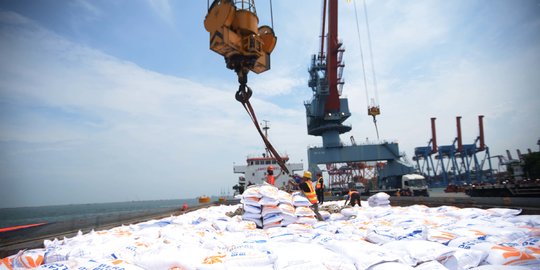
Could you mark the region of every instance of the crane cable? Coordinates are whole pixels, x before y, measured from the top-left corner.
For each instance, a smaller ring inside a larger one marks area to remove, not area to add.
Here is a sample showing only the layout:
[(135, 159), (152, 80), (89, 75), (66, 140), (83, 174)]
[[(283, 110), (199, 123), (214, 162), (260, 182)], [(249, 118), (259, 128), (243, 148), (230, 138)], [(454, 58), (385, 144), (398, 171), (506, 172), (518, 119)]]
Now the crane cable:
[[(354, 7), (356, 23), (358, 40), (362, 65), (363, 76), (364, 86), (365, 86), (366, 102), (368, 102), (368, 109), (369, 107), (369, 98), (366, 72), (362, 47), (359, 23), (357, 10), (356, 1), (354, 1)], [(373, 76), (373, 80), (375, 96), (375, 100), (378, 100), (377, 82), (376, 81), (374, 64), (373, 59), (373, 54), (371, 44), (371, 40), (369, 28), (369, 24), (367, 14), (367, 9), (366, 5), (365, 0), (363, 2), (364, 6), (364, 10), (367, 30), (368, 36), (368, 43), (370, 51), (371, 64)], [(374, 124), (376, 131), (378, 141), (379, 139), (379, 135), (377, 123), (375, 115), (372, 115)]]
[(236, 94), (236, 99), (241, 103), (253, 122), (257, 130), (264, 142), (266, 147), (271, 153), (276, 160), (282, 171), (283, 172), (290, 176), (290, 172), (285, 165), (285, 161), (283, 159), (275, 149), (268, 139), (263, 133), (259, 125), (257, 120), (256, 115), (250, 102), (249, 101), (252, 91), (245, 83), (241, 83), (238, 90)]

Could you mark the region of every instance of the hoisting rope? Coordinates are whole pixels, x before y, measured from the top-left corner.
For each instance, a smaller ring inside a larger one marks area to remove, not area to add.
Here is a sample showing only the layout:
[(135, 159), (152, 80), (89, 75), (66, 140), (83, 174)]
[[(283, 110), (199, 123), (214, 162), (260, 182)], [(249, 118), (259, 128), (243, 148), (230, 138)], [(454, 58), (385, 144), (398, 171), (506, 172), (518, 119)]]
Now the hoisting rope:
[(377, 140), (379, 140), (379, 135), (377, 123), (375, 115), (373, 115), (373, 120), (375, 127), (377, 136)]
[[(362, 66), (363, 74), (364, 85), (366, 90), (366, 101), (369, 102), (369, 100), (366, 71), (364, 61), (363, 51), (361, 43), (361, 39), (359, 23), (357, 11), (356, 1), (354, 1), (354, 7), (356, 23), (359, 46)], [(367, 30), (368, 38), (368, 43), (370, 52), (372, 72), (373, 74), (373, 81), (375, 97), (375, 100), (378, 100), (377, 85), (375, 74), (375, 71), (373, 57), (373, 53), (371, 45), (371, 40), (369, 28), (369, 24), (367, 14), (367, 9), (366, 5), (365, 0), (363, 1), (364, 7), (364, 11)], [(379, 135), (377, 123), (376, 119), (376, 115), (372, 114), (374, 124), (376, 131), (378, 141), (379, 139)], [(372, 98), (373, 107), (377, 106), (376, 105)], [(368, 108), (370, 108), (369, 105), (368, 103)]]
[[(251, 98), (252, 91), (246, 84), (247, 79), (242, 81), (239, 76), (240, 85), (239, 89), (236, 93), (235, 98), (241, 103), (253, 122), (262, 139), (265, 144), (266, 148), (270, 151), (272, 155), (276, 160), (282, 171), (283, 172), (290, 176), (290, 172), (285, 165), (285, 162), (278, 153), (267, 138), (263, 133), (259, 125), (257, 120), (256, 115), (249, 101), (250, 96)], [(247, 76), (242, 76), (243, 78), (247, 78)]]
[(271, 28), (274, 29), (275, 29), (273, 23), (273, 9), (272, 0), (268, 1), (270, 2), (270, 6), (271, 22)]

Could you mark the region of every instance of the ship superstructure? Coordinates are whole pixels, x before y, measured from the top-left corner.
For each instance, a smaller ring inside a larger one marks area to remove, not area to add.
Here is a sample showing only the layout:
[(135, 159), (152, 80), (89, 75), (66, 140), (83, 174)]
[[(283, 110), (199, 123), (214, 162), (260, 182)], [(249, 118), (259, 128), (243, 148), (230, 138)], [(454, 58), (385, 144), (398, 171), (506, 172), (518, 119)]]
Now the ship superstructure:
[[(248, 156), (246, 161), (246, 165), (238, 165), (233, 167), (234, 173), (244, 174), (244, 176), (240, 176), (239, 183), (241, 185), (243, 184), (248, 185), (249, 183), (254, 184), (261, 184), (266, 181), (267, 174), (267, 170), (268, 166), (273, 166), (274, 175), (276, 178), (276, 187), (282, 187), (287, 183), (289, 179), (287, 174), (282, 172), (280, 168), (277, 164), (277, 160), (274, 158), (263, 153), (261, 156)], [(303, 170), (303, 163), (288, 163), (289, 157), (286, 155), (282, 157), (286, 163), (286, 166), (290, 172), (299, 171)]]

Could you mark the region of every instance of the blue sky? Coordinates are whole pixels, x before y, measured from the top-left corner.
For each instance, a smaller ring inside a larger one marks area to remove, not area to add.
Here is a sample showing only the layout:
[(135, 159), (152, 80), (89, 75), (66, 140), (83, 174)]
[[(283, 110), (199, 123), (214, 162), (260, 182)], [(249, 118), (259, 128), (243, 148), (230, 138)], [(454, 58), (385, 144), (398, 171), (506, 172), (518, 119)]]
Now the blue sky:
[[(243, 164), (247, 155), (262, 153), (263, 145), (247, 115), (234, 97), (237, 86), (235, 74), (226, 68), (222, 57), (209, 50), (209, 35), (203, 27), (207, 1), (4, 1), (0, 3), (0, 207), (183, 198), (230, 192), (238, 177), (232, 173), (233, 163)], [(515, 158), (515, 149), (537, 151), (540, 132), (540, 1), (470, 0), (444, 1), (371, 1), (367, 3), (381, 115), (378, 119), (381, 140), (398, 141), (401, 149), (410, 159), (416, 146), (426, 146), (430, 136), (430, 117), (437, 117), (438, 144), (450, 144), (456, 135), (455, 116), (462, 116), (463, 143), (471, 144), (478, 135), (477, 115), (484, 115), (486, 142), (494, 156), (510, 149)], [(307, 135), (303, 102), (311, 98), (311, 91), (307, 86), (309, 60), (319, 47), (321, 3), (313, 0), (273, 0), (274, 28), (279, 41), (272, 55), (272, 69), (260, 75), (250, 74), (249, 84), (254, 90), (252, 101), (259, 118), (271, 121), (270, 139), (279, 151), (288, 154), (293, 162), (307, 162), (306, 151), (308, 145), (321, 145), (321, 139)], [(357, 141), (376, 140), (372, 119), (366, 115), (366, 91), (364, 87), (353, 1), (340, 1), (340, 37), (345, 43), (345, 84), (343, 95), (348, 97), (352, 116), (346, 123), (353, 126), (352, 132), (341, 137), (345, 143), (352, 134)], [(356, 1), (366, 65), (371, 70), (361, 1)], [(261, 24), (270, 24), (269, 1), (255, 1)], [(375, 96), (372, 84), (368, 84), (369, 97)], [(368, 71), (368, 82), (372, 82), (372, 73)]]

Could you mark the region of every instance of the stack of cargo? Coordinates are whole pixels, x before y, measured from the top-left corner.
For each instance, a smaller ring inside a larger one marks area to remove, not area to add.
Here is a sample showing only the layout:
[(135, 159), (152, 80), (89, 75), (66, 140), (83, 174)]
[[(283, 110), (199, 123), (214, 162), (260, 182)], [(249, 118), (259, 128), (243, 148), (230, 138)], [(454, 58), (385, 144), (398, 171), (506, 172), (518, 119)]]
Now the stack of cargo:
[(385, 206), (390, 206), (390, 200), (389, 202), (390, 195), (387, 194), (383, 192), (380, 192), (373, 195), (368, 198), (368, 203), (370, 207)]
[(265, 184), (260, 186), (256, 185), (250, 186), (242, 195), (241, 201), (244, 209), (243, 219), (249, 221), (253, 221), (259, 228), (268, 229), (268, 228), (286, 226), (295, 223), (313, 224), (317, 221), (314, 212), (308, 207), (312, 205), (304, 196), (297, 192), (292, 194), (279, 190), (274, 186)]

